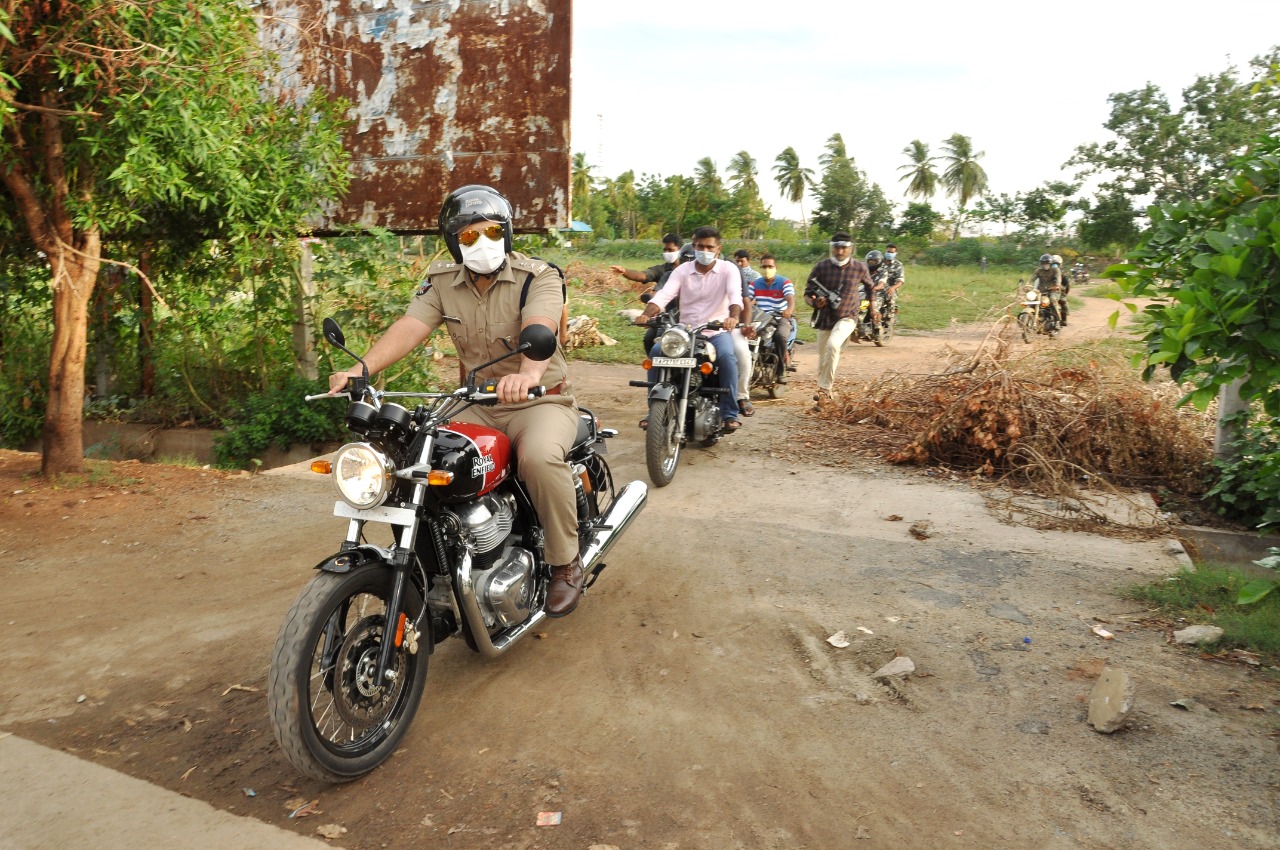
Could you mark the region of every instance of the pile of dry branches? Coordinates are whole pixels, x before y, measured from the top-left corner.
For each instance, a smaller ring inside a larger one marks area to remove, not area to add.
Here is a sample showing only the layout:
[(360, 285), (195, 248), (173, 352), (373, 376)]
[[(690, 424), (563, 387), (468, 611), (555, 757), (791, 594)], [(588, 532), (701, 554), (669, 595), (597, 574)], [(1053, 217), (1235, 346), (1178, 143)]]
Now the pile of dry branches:
[(1211, 456), (1210, 423), (1203, 414), (1174, 406), (1180, 394), (1176, 386), (1144, 384), (1126, 357), (1099, 346), (1073, 349), (1073, 359), (1082, 365), (1063, 365), (1062, 353), (1038, 347), (1020, 358), (1011, 356), (1005, 322), (999, 322), (975, 354), (953, 360), (941, 373), (926, 375), (889, 374), (821, 410), (818, 415), (864, 429), (875, 428), (884, 458), (896, 463), (930, 464), (1023, 482), (1046, 494), (1065, 495), (1081, 482), (1128, 487), (1159, 487), (1193, 496), (1203, 489), (1203, 468)]

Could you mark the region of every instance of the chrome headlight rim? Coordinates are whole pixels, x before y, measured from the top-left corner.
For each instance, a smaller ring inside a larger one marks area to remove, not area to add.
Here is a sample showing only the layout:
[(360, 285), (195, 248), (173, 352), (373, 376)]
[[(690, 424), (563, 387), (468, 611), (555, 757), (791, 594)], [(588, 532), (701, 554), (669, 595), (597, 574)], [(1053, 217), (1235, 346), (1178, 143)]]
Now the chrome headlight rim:
[(395, 467), (389, 457), (368, 442), (358, 442), (345, 444), (334, 454), (332, 478), (337, 495), (350, 506), (359, 510), (368, 510), (382, 505), (390, 495), (394, 481)]
[(686, 356), (690, 350), (690, 336), (683, 328), (673, 327), (665, 331), (660, 340), (660, 349), (664, 356), (673, 358)]

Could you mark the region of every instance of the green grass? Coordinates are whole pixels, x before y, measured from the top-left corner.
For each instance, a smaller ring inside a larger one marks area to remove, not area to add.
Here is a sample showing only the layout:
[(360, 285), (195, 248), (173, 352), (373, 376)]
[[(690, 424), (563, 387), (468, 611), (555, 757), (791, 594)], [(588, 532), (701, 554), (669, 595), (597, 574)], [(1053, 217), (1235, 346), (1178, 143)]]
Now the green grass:
[(1268, 655), (1273, 665), (1280, 657), (1280, 594), (1273, 592), (1258, 602), (1245, 606), (1237, 605), (1235, 601), (1241, 588), (1255, 577), (1228, 565), (1205, 563), (1197, 566), (1194, 572), (1181, 572), (1158, 583), (1131, 586), (1122, 590), (1121, 595), (1153, 606), (1166, 616), (1185, 619), (1188, 623), (1217, 625), (1225, 631), (1216, 648), (1240, 648)]

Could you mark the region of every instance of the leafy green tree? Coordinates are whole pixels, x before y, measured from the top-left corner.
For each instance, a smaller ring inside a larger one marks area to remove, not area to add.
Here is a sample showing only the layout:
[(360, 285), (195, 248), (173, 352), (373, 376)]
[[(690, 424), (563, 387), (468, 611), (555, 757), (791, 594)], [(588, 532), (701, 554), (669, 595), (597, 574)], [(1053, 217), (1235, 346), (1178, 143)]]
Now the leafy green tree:
[(892, 208), (879, 186), (868, 181), (864, 172), (859, 170), (848, 153), (842, 136), (837, 133), (829, 138), (825, 151), (819, 160), (824, 172), (815, 193), (819, 204), (814, 220), (827, 234), (845, 229), (863, 239), (878, 239), (892, 232)]
[(971, 211), (971, 217), (977, 221), (1001, 223), (1004, 236), (1008, 234), (1008, 225), (1012, 223), (1023, 224), (1023, 196), (1019, 194), (1013, 196), (1003, 193), (999, 195), (987, 195), (979, 199)]
[(1128, 255), (1128, 261), (1109, 270), (1131, 296), (1158, 299), (1144, 309), (1147, 377), (1160, 365), (1169, 365), (1175, 380), (1192, 383), (1194, 388), (1183, 399), (1204, 410), (1222, 385), (1243, 379), (1242, 396), (1260, 401), (1269, 416), (1280, 416), (1280, 331), (1273, 317), (1280, 316), (1280, 171), (1280, 139), (1268, 135), (1259, 140), (1252, 153), (1231, 167), (1229, 176), (1205, 200), (1160, 204), (1148, 209), (1152, 225), (1143, 243)]
[(1092, 205), (1087, 202), (1083, 205), (1084, 215), (1078, 226), (1079, 235), (1083, 244), (1090, 250), (1103, 250), (1114, 247), (1120, 252), (1137, 244), (1140, 232), (1135, 220), (1139, 214), (1134, 208), (1130, 197), (1122, 192), (1113, 191), (1102, 195)]
[(1242, 154), (1280, 120), (1280, 93), (1275, 86), (1258, 84), (1272, 73), (1271, 69), (1280, 59), (1280, 46), (1250, 62), (1251, 69), (1243, 80), (1234, 67), (1215, 75), (1200, 77), (1182, 92), (1183, 106), (1175, 111), (1164, 92), (1153, 84), (1109, 96), (1111, 114), (1103, 126), (1114, 134), (1113, 140), (1079, 146), (1064, 166), (1079, 168), (1078, 177), (1101, 175), (1107, 178), (1101, 185), (1105, 193), (1122, 193), (1133, 198), (1153, 197), (1158, 204), (1205, 197), (1221, 171), (1233, 159)]
[(44, 258), (49, 274), (53, 323), (42, 469), (47, 474), (83, 469), (82, 427), (88, 316), (102, 260), (104, 235), (147, 233), (156, 220), (170, 228), (183, 221), (190, 230), (245, 240), (255, 235), (295, 234), (324, 199), (335, 197), (345, 186), (345, 158), (339, 134), (338, 106), (318, 96), (303, 104), (267, 95), (270, 66), (259, 45), (252, 5), (241, 0), (85, 0), (81, 2), (7, 4), (0, 39), (0, 221), (21, 222), (13, 229)]
[(590, 201), (595, 178), (592, 172), (594, 167), (588, 164), (585, 152), (577, 152), (572, 156), (571, 177), (572, 205), (574, 218), (580, 219), (589, 219), (591, 210)]
[(972, 138), (956, 133), (943, 142), (944, 154), (942, 159), (946, 166), (941, 178), (943, 187), (956, 201), (958, 209), (953, 232), (954, 239), (964, 219), (969, 201), (986, 193), (988, 181), (985, 171), (978, 161), (986, 154), (974, 151)]
[(930, 155), (928, 145), (917, 139), (902, 150), (911, 162), (899, 168), (900, 171), (908, 171), (899, 180), (910, 180), (906, 192), (907, 197), (915, 197), (926, 202), (936, 193), (940, 179), (935, 166), (937, 159)]
[(773, 169), (775, 179), (784, 198), (790, 202), (799, 204), (806, 242), (809, 237), (809, 226), (804, 212), (803, 199), (806, 191), (815, 186), (813, 169), (801, 167), (798, 155), (793, 147), (788, 147), (776, 157)]
[(935, 210), (927, 202), (911, 202), (900, 218), (897, 229), (898, 235), (926, 239), (930, 238), (938, 224), (943, 219), (943, 214)]
[(765, 233), (769, 219), (768, 212), (761, 197), (757, 180), (758, 172), (757, 161), (744, 149), (733, 156), (728, 167), (729, 181), (733, 202), (733, 215), (730, 223), (743, 238), (759, 238)]
[(1050, 181), (1042, 186), (1032, 190), (1021, 196), (1021, 219), (1031, 228), (1041, 228), (1052, 230), (1058, 227), (1069, 210), (1073, 208), (1074, 196), (1080, 185), (1057, 181)]

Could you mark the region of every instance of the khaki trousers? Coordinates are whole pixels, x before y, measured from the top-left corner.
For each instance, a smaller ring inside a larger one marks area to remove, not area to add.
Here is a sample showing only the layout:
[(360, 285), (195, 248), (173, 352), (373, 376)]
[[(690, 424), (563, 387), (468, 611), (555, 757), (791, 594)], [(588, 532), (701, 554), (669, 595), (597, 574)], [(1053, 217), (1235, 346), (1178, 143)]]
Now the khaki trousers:
[(842, 318), (837, 321), (832, 329), (828, 331), (820, 330), (816, 331), (819, 354), (818, 385), (820, 389), (831, 392), (841, 353), (841, 348), (856, 328), (856, 321), (852, 318)]
[(558, 566), (569, 564), (579, 553), (577, 529), (577, 505), (571, 470), (566, 458), (576, 435), (578, 414), (573, 396), (557, 395), (520, 407), (471, 407), (455, 417), (455, 421), (471, 422), (500, 430), (511, 439), (515, 452), (518, 474), (527, 486), (545, 533), (544, 558), (549, 565)]

